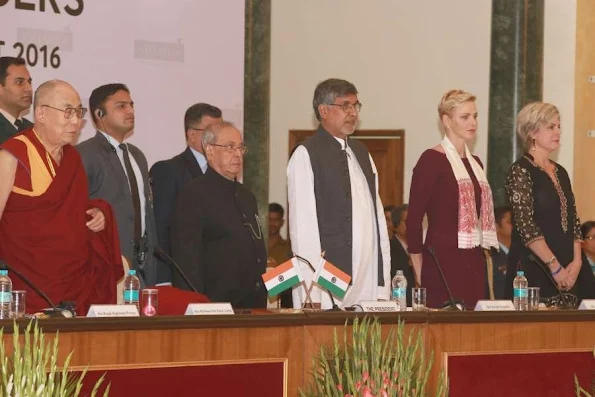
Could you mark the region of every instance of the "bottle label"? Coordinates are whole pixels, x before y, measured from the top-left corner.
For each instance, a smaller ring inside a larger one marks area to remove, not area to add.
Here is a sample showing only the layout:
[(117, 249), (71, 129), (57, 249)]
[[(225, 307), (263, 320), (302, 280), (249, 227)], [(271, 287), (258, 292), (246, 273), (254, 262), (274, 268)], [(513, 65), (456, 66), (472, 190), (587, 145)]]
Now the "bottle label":
[(3, 291), (5, 292), (0, 292), (0, 304), (9, 303), (11, 302), (12, 295), (10, 291)]
[(392, 297), (395, 298), (401, 298), (406, 296), (406, 288), (393, 288), (392, 291)]
[(528, 296), (528, 292), (527, 288), (514, 288), (514, 297), (517, 298), (527, 298)]
[(124, 298), (124, 302), (138, 302), (139, 300), (139, 291), (137, 290), (124, 290), (123, 292)]

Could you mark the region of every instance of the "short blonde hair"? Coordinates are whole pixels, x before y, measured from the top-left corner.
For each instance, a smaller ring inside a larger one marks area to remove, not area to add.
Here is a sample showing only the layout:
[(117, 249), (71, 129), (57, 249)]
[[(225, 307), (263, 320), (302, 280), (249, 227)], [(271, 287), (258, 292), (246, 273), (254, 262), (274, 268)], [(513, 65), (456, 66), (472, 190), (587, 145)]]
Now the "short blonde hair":
[(450, 115), (451, 111), (455, 108), (461, 105), (466, 102), (475, 102), (476, 96), (463, 90), (458, 89), (450, 90), (444, 94), (438, 106), (438, 112), (441, 123), (442, 121), (442, 115)]
[(561, 116), (556, 106), (548, 103), (540, 102), (534, 102), (525, 105), (517, 115), (516, 124), (516, 132), (526, 151), (530, 150), (533, 144), (533, 138), (532, 133), (548, 123), (554, 118)]

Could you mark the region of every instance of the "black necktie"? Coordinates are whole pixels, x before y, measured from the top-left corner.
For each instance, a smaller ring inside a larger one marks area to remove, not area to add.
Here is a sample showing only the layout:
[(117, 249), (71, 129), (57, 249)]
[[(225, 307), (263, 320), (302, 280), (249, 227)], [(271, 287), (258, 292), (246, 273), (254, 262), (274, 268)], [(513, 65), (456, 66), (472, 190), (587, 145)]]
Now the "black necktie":
[(25, 125), (23, 120), (21, 119), (16, 119), (15, 123), (14, 121), (15, 128), (16, 126), (17, 131), (20, 131), (24, 129)]
[(131, 193), (134, 212), (134, 240), (137, 245), (141, 239), (141, 217), (140, 202), (138, 186), (136, 177), (133, 169), (131, 163), (129, 154), (128, 149), (126, 144), (123, 143), (119, 145), (123, 152), (124, 163), (130, 186)]

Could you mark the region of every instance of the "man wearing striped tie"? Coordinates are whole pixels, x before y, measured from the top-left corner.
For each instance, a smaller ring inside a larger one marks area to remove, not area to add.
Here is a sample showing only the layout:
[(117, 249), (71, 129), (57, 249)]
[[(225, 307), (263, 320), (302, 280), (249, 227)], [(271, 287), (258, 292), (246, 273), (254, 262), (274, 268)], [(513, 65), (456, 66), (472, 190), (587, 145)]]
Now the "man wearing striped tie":
[(32, 80), (23, 58), (5, 57), (0, 57), (0, 144), (19, 132), (31, 127), (32, 123), (28, 120), (22, 117), (22, 113), (30, 108), (32, 101), (33, 94), (32, 85)]

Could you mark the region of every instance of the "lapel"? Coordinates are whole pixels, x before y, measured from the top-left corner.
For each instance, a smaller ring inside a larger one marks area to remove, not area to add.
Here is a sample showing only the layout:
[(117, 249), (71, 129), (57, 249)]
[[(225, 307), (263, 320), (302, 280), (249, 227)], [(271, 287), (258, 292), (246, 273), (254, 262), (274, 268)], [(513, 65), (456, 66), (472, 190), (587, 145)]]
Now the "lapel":
[(0, 114), (0, 143), (1, 143), (6, 140), (7, 140), (13, 136), (16, 135), (17, 131), (15, 126), (8, 121), (4, 116), (5, 115)]
[(193, 177), (202, 176), (203, 174), (202, 170), (199, 165), (194, 155), (188, 146), (182, 154), (182, 158), (185, 166)]
[(128, 185), (128, 180), (126, 175), (122, 164), (117, 154), (116, 150), (100, 132), (97, 132), (94, 138), (93, 138), (96, 142), (100, 149), (99, 153), (106, 161), (111, 167), (114, 172), (114, 177), (118, 179), (117, 184), (124, 184)]

